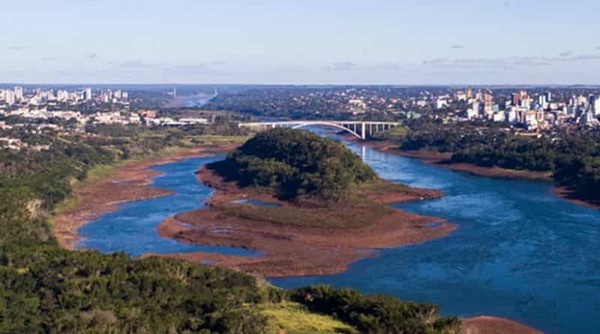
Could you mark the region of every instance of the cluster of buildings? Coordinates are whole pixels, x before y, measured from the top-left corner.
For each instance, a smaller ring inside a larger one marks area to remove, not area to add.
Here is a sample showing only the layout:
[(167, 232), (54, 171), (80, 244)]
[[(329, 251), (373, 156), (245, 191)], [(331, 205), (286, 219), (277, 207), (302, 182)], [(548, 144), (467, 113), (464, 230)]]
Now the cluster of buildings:
[(596, 99), (595, 94), (563, 96), (559, 99), (554, 98), (551, 92), (539, 92), (531, 94), (525, 90), (521, 90), (495, 97), (491, 90), (486, 89), (475, 92), (471, 89), (468, 89), (437, 97), (435, 101), (435, 109), (451, 108), (459, 103), (469, 106), (463, 110), (458, 110), (456, 120), (460, 121), (477, 120), (482, 120), (508, 123), (515, 126), (520, 126), (532, 131), (547, 128), (581, 124), (592, 126), (600, 125), (598, 118), (600, 117), (600, 99)]
[[(8, 136), (13, 128), (24, 129), (28, 132), (39, 133), (44, 131), (67, 132), (85, 132), (87, 124), (108, 124), (154, 126), (181, 126), (195, 124), (206, 124), (210, 121), (205, 118), (190, 118), (176, 119), (168, 117), (158, 117), (155, 110), (138, 110), (132, 111), (128, 102), (129, 95), (126, 91), (108, 89), (94, 92), (91, 87), (75, 90), (51, 89), (31, 89), (27, 90), (22, 87), (15, 87), (8, 89), (0, 89), (0, 149), (16, 150), (25, 148), (37, 150), (42, 150), (46, 147), (29, 147), (19, 139)], [(9, 118), (13, 119), (7, 124)]]
[(120, 90), (107, 90), (99, 91), (94, 94), (93, 89), (89, 87), (78, 90), (66, 90), (62, 89), (52, 90), (54, 89), (45, 90), (37, 88), (36, 89), (26, 90), (22, 87), (18, 86), (11, 89), (0, 89), (0, 108), (9, 109), (13, 106), (53, 106), (58, 104), (67, 103), (71, 105), (83, 104), (91, 102), (102, 103), (108, 103), (128, 105), (128, 93)]

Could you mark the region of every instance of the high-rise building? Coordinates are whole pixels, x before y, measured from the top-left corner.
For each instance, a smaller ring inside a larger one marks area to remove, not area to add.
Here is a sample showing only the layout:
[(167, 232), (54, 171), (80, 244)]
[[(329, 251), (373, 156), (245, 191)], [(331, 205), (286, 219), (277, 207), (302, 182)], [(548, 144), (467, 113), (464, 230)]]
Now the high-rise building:
[(10, 90), (6, 90), (5, 93), (5, 102), (9, 105), (11, 105), (15, 103), (15, 95), (14, 91)]
[(552, 94), (551, 92), (547, 92), (546, 95), (546, 100), (548, 103), (552, 102)]
[(14, 88), (14, 94), (15, 100), (20, 102), (24, 100), (23, 89), (22, 87), (18, 86)]
[(482, 99), (483, 97), (483, 103), (484, 113), (489, 113), (493, 111), (493, 96), (491, 92), (486, 90), (483, 94)]
[(543, 109), (547, 109), (548, 106), (547, 97), (546, 95), (539, 95), (538, 98), (538, 102), (539, 106)]
[(588, 105), (588, 109), (593, 111), (593, 110), (595, 107), (595, 100), (596, 102), (595, 95), (593, 94), (589, 94), (587, 101)]
[(512, 105), (517, 107), (521, 105), (521, 101), (525, 98), (526, 98), (527, 94), (525, 91), (520, 91), (511, 94), (512, 100)]
[(88, 101), (92, 99), (92, 88), (89, 87), (84, 90), (84, 100)]

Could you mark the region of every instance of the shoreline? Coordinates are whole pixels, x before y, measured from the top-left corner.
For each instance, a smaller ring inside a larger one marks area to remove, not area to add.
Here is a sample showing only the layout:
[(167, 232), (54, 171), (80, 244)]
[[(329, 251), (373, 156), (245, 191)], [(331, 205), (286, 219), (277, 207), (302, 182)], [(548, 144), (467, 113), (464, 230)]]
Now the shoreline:
[(588, 207), (593, 209), (600, 210), (600, 203), (594, 203), (579, 199), (573, 196), (573, 192), (563, 186), (555, 186), (549, 191), (554, 195), (570, 202), (578, 205)]
[[(386, 141), (374, 142), (365, 141), (361, 143), (382, 152), (409, 158), (417, 159), (426, 164), (436, 166), (455, 171), (462, 172), (472, 175), (477, 176), (504, 179), (513, 179), (539, 181), (552, 181), (552, 173), (509, 169), (498, 167), (484, 167), (466, 163), (448, 163), (452, 155), (450, 152), (441, 152), (425, 150), (409, 151), (396, 149), (392, 143)], [(350, 138), (346, 135), (344, 139), (357, 142), (354, 138)]]
[[(435, 154), (438, 152), (401, 151), (391, 148), (381, 148), (374, 147), (374, 148), (386, 153), (394, 154), (405, 157), (417, 159), (423, 163), (440, 167), (455, 171), (468, 173), (475, 176), (515, 180), (543, 181), (552, 182), (551, 172), (540, 172), (513, 170), (496, 167), (482, 167), (464, 163), (454, 164), (444, 163), (444, 160), (433, 158), (431, 153)], [(595, 209), (600, 211), (600, 203), (594, 203), (580, 199), (574, 196), (572, 191), (563, 186), (558, 186), (553, 183), (553, 187), (548, 191), (555, 196), (575, 204)], [(445, 153), (438, 153), (441, 154), (445, 156)]]
[(156, 165), (171, 163), (188, 158), (201, 157), (226, 151), (239, 144), (231, 142), (218, 142), (211, 146), (182, 149), (178, 148), (167, 150), (157, 157), (148, 157), (137, 160), (125, 160), (120, 164), (101, 166), (108, 169), (107, 174), (99, 177), (84, 181), (76, 186), (70, 199), (58, 209), (51, 221), (52, 232), (60, 247), (74, 251), (77, 243), (81, 238), (77, 230), (82, 226), (96, 219), (101, 215), (112, 212), (118, 209), (119, 204), (139, 200), (155, 198), (169, 195), (173, 192), (151, 186), (155, 177), (160, 176), (160, 172), (149, 168)]
[[(161, 173), (150, 168), (155, 165), (173, 162), (188, 158), (199, 157), (224, 152), (237, 146), (239, 144), (229, 142), (203, 148), (195, 148), (178, 152), (168, 153), (164, 156), (142, 160), (124, 161), (122, 165), (109, 166), (109, 174), (90, 181), (85, 181), (74, 190), (73, 197), (76, 202), (68, 207), (60, 210), (53, 219), (53, 233), (57, 240), (60, 247), (72, 250), (79, 239), (78, 228), (90, 222), (103, 214), (117, 210), (120, 203), (156, 197), (170, 195), (169, 191), (151, 186), (153, 179)], [(529, 334), (542, 333), (534, 329), (505, 318), (486, 316), (462, 318), (463, 326), (461, 332), (466, 334), (487, 333), (524, 333)], [(205, 252), (200, 260), (196, 261), (201, 264), (202, 260), (215, 261), (224, 261), (233, 259), (237, 257)], [(193, 259), (181, 257), (185, 254), (170, 254), (170, 258), (181, 258), (188, 261)], [(145, 254), (142, 257), (165, 255)]]
[[(387, 153), (409, 158), (417, 159), (423, 163), (459, 172), (463, 172), (474, 176), (514, 180), (523, 180), (552, 182), (553, 186), (548, 192), (562, 199), (578, 205), (600, 210), (600, 203), (591, 202), (577, 198), (565, 187), (558, 186), (554, 184), (551, 172), (545, 172), (527, 171), (508, 169), (497, 167), (483, 167), (472, 164), (462, 163), (454, 164), (444, 163), (451, 158), (451, 153), (445, 153), (433, 151), (403, 151), (393, 148), (389, 142), (382, 141), (380, 142), (363, 142), (363, 144), (371, 147), (381, 152)], [(356, 141), (352, 138), (345, 136), (345, 140)]]
[[(350, 211), (349, 216), (353, 214), (352, 210), (363, 211), (344, 203), (333, 209), (299, 208), (271, 196), (241, 189), (232, 183), (223, 181), (219, 176), (205, 168), (201, 168), (198, 173), (199, 181), (215, 189), (215, 193), (207, 203), (208, 208), (180, 213), (163, 221), (158, 228), (159, 235), (183, 242), (215, 246), (227, 246), (251, 249), (259, 252), (262, 256), (256, 257), (224, 256), (201, 252), (182, 254), (167, 254), (163, 256), (207, 263), (232, 269), (253, 272), (269, 278), (297, 276), (330, 275), (344, 272), (350, 264), (358, 260), (377, 255), (379, 249), (400, 247), (444, 237), (458, 227), (439, 218), (422, 216), (405, 212), (382, 205), (397, 202), (438, 198), (442, 195), (439, 191), (408, 188), (404, 193), (371, 193), (364, 196), (387, 212), (374, 216), (367, 224), (359, 226), (301, 226), (290, 224), (282, 225), (268, 218), (270, 214), (277, 215), (274, 211), (264, 211), (265, 220), (255, 220), (246, 216), (231, 215), (221, 209), (224, 204), (229, 209), (232, 201), (251, 198), (278, 204), (283, 208), (290, 208), (297, 216), (317, 213), (325, 215), (328, 210), (338, 211)], [(246, 204), (246, 210), (254, 210)]]

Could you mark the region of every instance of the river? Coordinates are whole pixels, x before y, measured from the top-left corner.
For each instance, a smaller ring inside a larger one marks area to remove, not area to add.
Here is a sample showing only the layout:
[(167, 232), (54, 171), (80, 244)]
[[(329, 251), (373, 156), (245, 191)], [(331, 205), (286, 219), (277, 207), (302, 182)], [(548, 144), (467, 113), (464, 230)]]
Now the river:
[[(600, 276), (600, 256), (596, 253), (600, 248), (600, 211), (568, 202), (550, 194), (551, 183), (482, 178), (427, 165), (415, 160), (377, 151), (359, 144), (347, 142), (348, 146), (358, 154), (383, 178), (417, 187), (441, 189), (445, 195), (442, 199), (394, 205), (402, 210), (444, 218), (460, 227), (446, 238), (401, 248), (381, 250), (380, 256), (355, 262), (346, 272), (337, 275), (272, 279), (273, 284), (283, 287), (294, 287), (321, 283), (335, 286), (356, 288), (363, 292), (390, 294), (406, 300), (439, 304), (443, 314), (466, 316), (485, 314), (509, 318), (551, 333), (597, 333), (600, 326)], [(144, 253), (189, 252), (199, 250), (248, 256), (260, 255), (251, 251), (233, 248), (187, 245), (157, 236), (156, 227), (162, 220), (179, 212), (197, 208), (213, 194), (210, 189), (196, 183), (193, 173), (198, 166), (221, 157), (189, 159), (155, 167), (164, 174), (154, 179), (154, 185), (175, 192), (170, 196), (123, 204), (120, 209), (82, 227), (79, 232), (84, 238), (77, 247), (97, 249), (105, 252), (124, 251), (134, 256)]]

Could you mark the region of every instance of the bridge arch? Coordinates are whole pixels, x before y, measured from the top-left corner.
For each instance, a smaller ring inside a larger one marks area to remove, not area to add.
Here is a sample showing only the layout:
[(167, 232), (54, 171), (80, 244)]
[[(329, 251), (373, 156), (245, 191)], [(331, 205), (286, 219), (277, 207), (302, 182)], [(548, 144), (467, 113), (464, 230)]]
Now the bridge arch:
[(354, 131), (348, 128), (336, 123), (323, 121), (317, 121), (313, 122), (306, 122), (300, 123), (291, 127), (293, 129), (297, 129), (308, 126), (318, 125), (336, 128), (347, 132), (351, 134), (359, 139), (364, 139), (361, 135)]

